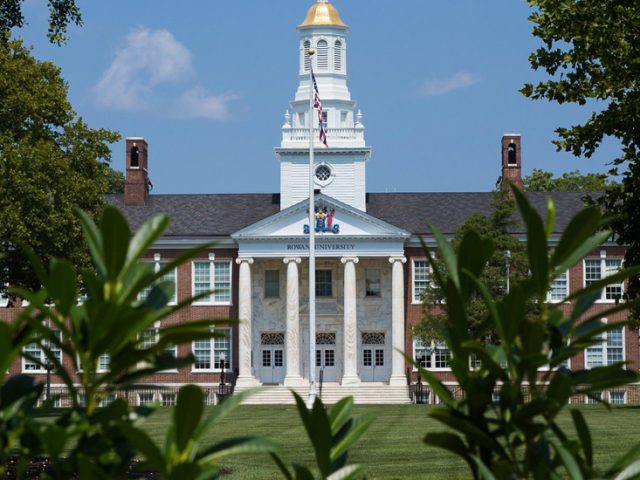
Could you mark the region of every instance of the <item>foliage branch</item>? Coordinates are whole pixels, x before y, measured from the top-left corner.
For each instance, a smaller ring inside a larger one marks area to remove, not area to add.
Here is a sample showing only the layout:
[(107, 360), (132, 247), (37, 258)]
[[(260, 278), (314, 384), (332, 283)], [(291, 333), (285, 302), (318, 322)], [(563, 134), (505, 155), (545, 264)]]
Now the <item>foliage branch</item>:
[[(521, 193), (514, 187), (513, 192), (527, 228), (527, 254), (531, 272), (530, 278), (515, 284), (505, 296), (496, 299), (482, 279), (483, 272), (495, 249), (493, 242), (470, 230), (462, 239), (457, 253), (436, 228), (432, 229), (443, 258), (444, 267), (426, 250), (436, 281), (446, 296), (448, 319), (445, 323), (436, 317), (430, 319), (452, 353), (450, 367), (465, 396), (460, 399), (454, 398), (447, 388), (432, 372), (415, 365), (444, 404), (428, 414), (448, 427), (449, 431), (427, 433), (425, 442), (452, 452), (465, 460), (475, 479), (560, 478), (562, 468), (571, 479), (611, 477), (624, 478), (640, 469), (640, 444), (636, 445), (607, 471), (598, 471), (593, 462), (593, 445), (586, 421), (579, 409), (570, 409), (575, 433), (568, 433), (558, 421), (558, 415), (575, 395), (598, 397), (596, 393), (638, 381), (639, 375), (620, 362), (587, 370), (567, 370), (564, 363), (590, 347), (601, 343), (603, 334), (615, 328), (628, 326), (626, 322), (601, 323), (601, 319), (623, 311), (634, 305), (619, 303), (597, 312), (590, 309), (605, 287), (637, 274), (640, 267), (625, 269), (568, 295), (562, 304), (548, 304), (545, 299), (553, 280), (607, 240), (612, 232), (603, 228), (608, 223), (594, 206), (585, 208), (572, 219), (556, 246), (550, 249), (549, 238), (553, 230), (555, 213), (553, 203), (549, 200), (545, 222)], [(470, 319), (466, 306), (478, 292), (488, 308), (483, 330), (471, 334)], [(498, 336), (496, 345), (480, 341), (487, 330), (494, 330)], [(527, 303), (532, 299), (540, 305), (538, 316), (527, 315)], [(493, 400), (495, 393), (500, 397), (498, 403)], [(571, 310), (563, 308), (570, 301)]]

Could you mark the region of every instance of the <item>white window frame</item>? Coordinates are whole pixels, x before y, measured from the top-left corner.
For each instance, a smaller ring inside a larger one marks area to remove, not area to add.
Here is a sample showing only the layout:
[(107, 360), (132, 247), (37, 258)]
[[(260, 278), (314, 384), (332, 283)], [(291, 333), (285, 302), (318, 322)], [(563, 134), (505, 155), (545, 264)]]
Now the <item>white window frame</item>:
[[(36, 344), (37, 348), (33, 348), (28, 352), (34, 356), (35, 356), (36, 350), (39, 354), (41, 363), (40, 365), (22, 356), (22, 373), (27, 374), (46, 374), (47, 372), (46, 366), (47, 358), (41, 345), (41, 342), (46, 341), (43, 339), (39, 339), (23, 347), (23, 352), (26, 352), (28, 348)], [(54, 348), (54, 350), (58, 351), (58, 358), (61, 365), (63, 361), (63, 353), (61, 348)], [(62, 334), (60, 330), (54, 330), (58, 335)], [(27, 365), (33, 365), (37, 368), (27, 368)]]
[[(141, 348), (147, 348), (154, 345), (159, 341), (160, 335), (160, 321), (156, 321), (153, 326), (145, 330), (141, 335), (145, 335), (147, 331), (153, 330), (154, 337), (153, 341), (148, 341), (149, 345), (144, 347), (145, 340), (143, 339), (141, 343)], [(163, 351), (171, 351), (176, 359), (178, 354), (177, 349), (177, 344), (172, 347), (168, 347)], [(167, 370), (163, 370), (157, 373), (175, 373), (179, 370), (175, 369), (171, 369)], [(146, 364), (142, 361), (142, 365)]]
[[(173, 278), (174, 286), (173, 297), (169, 300), (168, 305), (177, 305), (178, 289), (178, 275), (177, 268), (173, 268)], [(148, 262), (153, 264), (154, 268), (154, 272), (158, 273), (157, 272), (166, 265), (167, 261), (162, 261), (160, 254), (156, 253), (152, 262)], [(140, 300), (144, 300), (149, 293), (152, 287), (144, 290), (140, 293), (138, 297)], [(169, 280), (171, 280), (166, 277), (170, 274), (167, 274), (159, 279), (158, 278), (158, 282)]]
[[(430, 345), (425, 346), (419, 337), (414, 337), (412, 342), (413, 358), (414, 362), (418, 361), (415, 351), (424, 349), (431, 350), (430, 356), (430, 363), (434, 367), (422, 367), (427, 370), (432, 371), (451, 371), (450, 366), (446, 367), (435, 367), (437, 351), (441, 351), (445, 350), (449, 352), (449, 362), (452, 357), (451, 353), (444, 343), (431, 340)], [(417, 371), (417, 369), (414, 365), (413, 371)]]
[(556, 299), (552, 298), (552, 290), (550, 289), (547, 293), (547, 303), (562, 303), (566, 297), (570, 294), (570, 274), (569, 270), (567, 270), (561, 274), (552, 281), (554, 282), (558, 281), (564, 275), (566, 284), (565, 291), (562, 299)]
[[(422, 302), (421, 293), (430, 288), (431, 288), (432, 282), (431, 278), (432, 272), (428, 259), (424, 258), (413, 258), (412, 261), (412, 304), (421, 304)], [(420, 291), (420, 295), (416, 296), (416, 271), (417, 273), (416, 264), (418, 262), (425, 262), (428, 276), (427, 285)]]
[[(9, 299), (8, 295), (5, 293), (0, 293), (0, 308), (8, 307)], [(8, 285), (4, 285), (7, 287), (8, 287)]]
[[(336, 298), (336, 277), (335, 272), (333, 268), (327, 267), (317, 267), (316, 270), (316, 279), (315, 283), (316, 287), (316, 292), (315, 290), (317, 300), (324, 300), (329, 299)], [(317, 278), (318, 272), (330, 271), (330, 281), (331, 295), (318, 295), (318, 286), (320, 283)]]
[[(627, 391), (625, 390), (615, 390), (613, 391), (608, 391), (607, 394), (608, 402), (612, 405), (626, 405), (627, 403)], [(612, 395), (612, 393), (620, 393), (623, 395), (621, 403), (615, 403), (611, 401)]]
[[(372, 299), (378, 299), (382, 298), (382, 272), (380, 268), (365, 268), (365, 298)], [(377, 294), (369, 294), (369, 289), (368, 287), (369, 283), (369, 279), (368, 272), (377, 272), (377, 277), (378, 287)]]
[[(222, 350), (216, 347), (216, 341), (224, 340), (221, 338), (208, 338), (210, 339), (200, 340), (200, 342), (204, 342), (208, 341), (209, 345), (209, 360), (210, 368), (197, 368), (197, 357), (195, 362), (192, 366), (192, 373), (205, 372), (222, 372), (222, 368), (215, 368), (214, 366), (216, 362), (216, 353)], [(223, 331), (226, 335), (225, 342), (228, 342), (228, 348), (222, 349), (225, 353), (225, 364), (224, 371), (231, 373), (233, 370), (233, 345), (232, 328), (220, 328), (215, 331)], [(192, 352), (195, 358), (195, 346), (196, 342), (192, 342)]]
[[(594, 262), (599, 261), (600, 265), (600, 279), (603, 279), (607, 277), (607, 267), (606, 265), (607, 261), (619, 261), (620, 263), (619, 268), (623, 268), (623, 259), (618, 257), (614, 258), (607, 258), (607, 254), (606, 250), (601, 250), (599, 258), (585, 258), (582, 263), (583, 267), (583, 286), (585, 287), (588, 285), (587, 280), (587, 261)], [(600, 297), (595, 303), (616, 303), (616, 298), (606, 298), (606, 291), (607, 287), (602, 289)], [(622, 292), (619, 301), (623, 301), (622, 296), (624, 293), (624, 281), (617, 284), (611, 284), (611, 286), (618, 286)]]
[(195, 305), (232, 305), (233, 295), (233, 273), (232, 262), (230, 259), (220, 260), (215, 260), (215, 254), (210, 254), (208, 260), (196, 260), (192, 261), (192, 279), (191, 283), (192, 291), (192, 296), (196, 295), (195, 278), (196, 268), (196, 264), (209, 263), (209, 290), (215, 290), (216, 280), (216, 275), (215, 273), (216, 265), (227, 264), (229, 269), (229, 278), (228, 282), (229, 296), (229, 300), (218, 301), (218, 296), (215, 292), (211, 293), (208, 300), (202, 299), (192, 304)]
[[(602, 332), (602, 341), (600, 344), (588, 347), (584, 350), (584, 363), (585, 369), (591, 369), (596, 367), (609, 365), (608, 360), (608, 352), (609, 348), (621, 348), (619, 347), (609, 347), (608, 342), (608, 338), (610, 331)], [(601, 348), (601, 353), (602, 363), (599, 365), (590, 365), (588, 359), (588, 350), (591, 348)], [(622, 324), (617, 328), (621, 329), (622, 339), (622, 361), (626, 360), (626, 339), (625, 328)], [(604, 318), (600, 320), (604, 324), (608, 323), (608, 319)], [(622, 367), (626, 369), (626, 366)]]
[[(264, 299), (279, 299), (281, 296), (281, 280), (280, 282), (281, 273), (279, 269), (269, 268), (264, 270)], [(277, 295), (267, 295), (268, 285), (267, 272), (276, 272), (277, 276), (276, 275), (277, 281)]]
[[(138, 402), (138, 406), (148, 406), (153, 405), (159, 401), (155, 392), (140, 392), (137, 394)], [(142, 399), (142, 395), (150, 395), (151, 397), (151, 401), (146, 401), (143, 403)]]

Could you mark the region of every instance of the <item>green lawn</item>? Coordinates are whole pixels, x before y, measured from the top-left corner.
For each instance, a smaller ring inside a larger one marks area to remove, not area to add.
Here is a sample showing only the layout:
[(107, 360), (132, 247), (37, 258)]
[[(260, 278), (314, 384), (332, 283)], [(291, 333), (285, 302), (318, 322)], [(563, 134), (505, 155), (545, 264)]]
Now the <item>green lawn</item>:
[[(442, 429), (439, 424), (426, 416), (431, 407), (415, 405), (403, 406), (356, 406), (354, 411), (372, 413), (377, 419), (350, 455), (351, 462), (365, 464), (367, 477), (371, 479), (445, 479), (468, 478), (467, 466), (452, 455), (437, 449), (429, 448), (420, 441), (427, 431)], [(294, 406), (242, 406), (222, 421), (216, 429), (208, 434), (206, 440), (212, 442), (226, 438), (251, 434), (268, 437), (278, 442), (282, 447), (281, 454), (288, 463), (312, 464), (311, 449)], [(611, 411), (599, 406), (581, 406), (593, 434), (597, 463), (609, 466), (622, 450), (627, 450), (634, 444), (640, 442), (640, 407), (618, 407)], [(262, 479), (281, 478), (271, 459), (266, 455), (233, 457), (222, 465), (232, 473), (224, 478), (239, 479)], [(171, 412), (171, 408), (161, 408), (146, 422), (145, 429), (159, 442), (163, 437)], [(568, 413), (563, 418), (567, 425), (571, 422)]]

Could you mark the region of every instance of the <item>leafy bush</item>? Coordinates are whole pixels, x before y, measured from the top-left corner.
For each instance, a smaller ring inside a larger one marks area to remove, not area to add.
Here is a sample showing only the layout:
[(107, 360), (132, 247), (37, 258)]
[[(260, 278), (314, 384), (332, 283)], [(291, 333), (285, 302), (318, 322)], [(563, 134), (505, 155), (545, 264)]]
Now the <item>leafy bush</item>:
[[(429, 415), (446, 425), (451, 431), (426, 434), (425, 442), (451, 451), (467, 461), (474, 478), (495, 479), (532, 478), (540, 479), (557, 478), (562, 467), (571, 478), (594, 478), (602, 475), (611, 476), (627, 469), (619, 478), (640, 471), (640, 463), (631, 461), (640, 454), (640, 445), (635, 446), (606, 472), (599, 472), (593, 465), (593, 448), (587, 424), (580, 410), (570, 409), (577, 440), (557, 423), (558, 415), (575, 395), (593, 395), (603, 390), (624, 385), (638, 380), (638, 373), (626, 369), (624, 361), (588, 370), (569, 371), (564, 363), (590, 346), (602, 343), (601, 335), (626, 323), (601, 324), (601, 318), (629, 308), (631, 304), (617, 304), (596, 313), (589, 310), (607, 285), (617, 283), (640, 271), (639, 267), (625, 269), (570, 294), (564, 302), (571, 302), (571, 311), (565, 314), (563, 305), (545, 302), (553, 280), (606, 241), (612, 234), (605, 228), (606, 222), (595, 207), (585, 208), (572, 219), (555, 247), (551, 248), (549, 242), (554, 223), (554, 207), (550, 200), (547, 209), (546, 224), (518, 189), (512, 190), (527, 228), (527, 253), (531, 272), (529, 278), (514, 285), (504, 297), (496, 300), (479, 278), (494, 250), (493, 241), (479, 237), (474, 231), (467, 232), (461, 242), (458, 256), (437, 229), (432, 228), (444, 261), (444, 271), (426, 250), (434, 278), (445, 295), (448, 312), (447, 322), (431, 317), (434, 326), (452, 353), (450, 367), (465, 394), (463, 399), (455, 399), (434, 374), (418, 366), (420, 372), (445, 405), (430, 410)], [(480, 330), (472, 334), (466, 306), (477, 291), (482, 295), (488, 314)], [(486, 345), (481, 340), (485, 331), (496, 331), (499, 342), (495, 345)], [(537, 316), (526, 315), (529, 300), (536, 301), (541, 308)], [(499, 394), (499, 401), (494, 402), (494, 393)]]

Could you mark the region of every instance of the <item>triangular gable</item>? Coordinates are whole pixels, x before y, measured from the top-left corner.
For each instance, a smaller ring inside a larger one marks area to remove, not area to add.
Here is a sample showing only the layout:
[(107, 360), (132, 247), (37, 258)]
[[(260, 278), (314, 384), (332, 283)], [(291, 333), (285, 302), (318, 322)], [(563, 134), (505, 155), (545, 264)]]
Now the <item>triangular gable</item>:
[[(411, 236), (407, 231), (376, 218), (324, 194), (320, 194), (315, 197), (317, 207), (322, 207), (323, 212), (317, 220), (320, 231), (316, 230), (316, 236), (323, 238), (337, 238), (341, 237), (403, 239)], [(268, 239), (306, 237), (305, 228), (308, 224), (308, 200), (305, 200), (245, 228), (230, 236), (237, 241), (256, 239)]]

